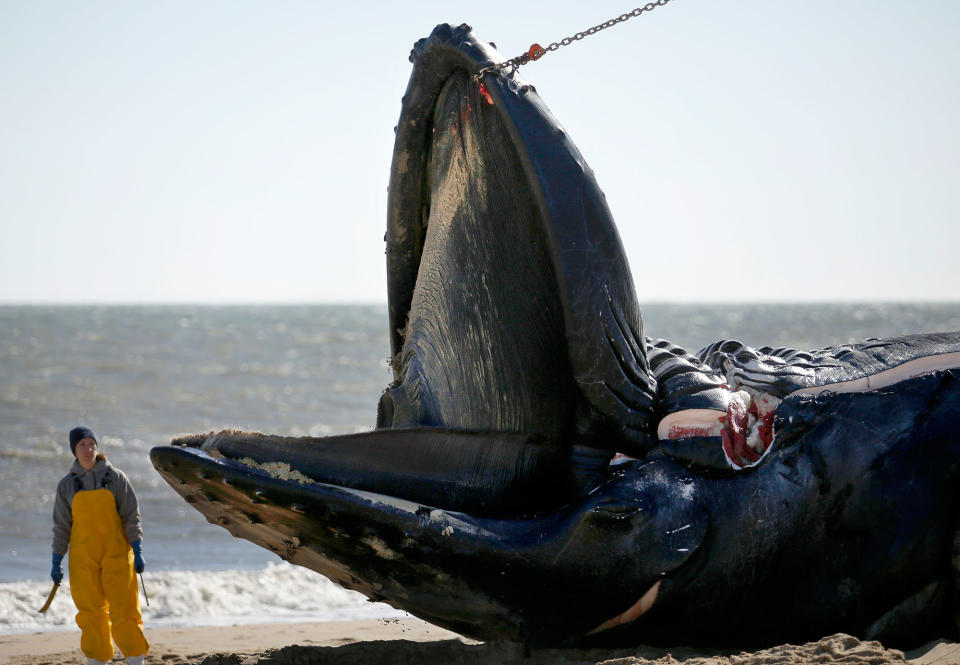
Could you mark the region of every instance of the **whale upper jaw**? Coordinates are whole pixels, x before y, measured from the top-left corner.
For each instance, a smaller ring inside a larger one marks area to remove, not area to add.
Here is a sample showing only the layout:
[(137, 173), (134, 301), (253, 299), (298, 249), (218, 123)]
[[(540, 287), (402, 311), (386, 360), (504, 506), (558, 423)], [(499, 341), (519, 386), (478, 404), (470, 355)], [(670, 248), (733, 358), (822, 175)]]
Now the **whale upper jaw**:
[(664, 473), (637, 473), (628, 464), (617, 468), (610, 480), (580, 502), (530, 517), (506, 519), (476, 517), (378, 493), (316, 482), (299, 482), (233, 459), (213, 456), (195, 446), (173, 445), (153, 448), (150, 459), (166, 481), (210, 522), (272, 551), (285, 560), (320, 573), (337, 583), (453, 631), (475, 638), (523, 641), (533, 646), (570, 643), (626, 620), (634, 620), (651, 607), (664, 577), (684, 564), (698, 549), (707, 531), (698, 504), (667, 487)]

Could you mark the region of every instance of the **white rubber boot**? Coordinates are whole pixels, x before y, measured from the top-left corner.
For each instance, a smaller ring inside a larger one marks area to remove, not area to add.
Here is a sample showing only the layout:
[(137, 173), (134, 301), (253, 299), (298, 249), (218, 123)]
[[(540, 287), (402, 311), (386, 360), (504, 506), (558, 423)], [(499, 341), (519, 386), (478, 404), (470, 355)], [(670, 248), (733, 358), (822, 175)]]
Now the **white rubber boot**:
[(126, 663), (129, 665), (144, 665), (144, 657), (142, 654), (141, 656), (129, 657), (126, 658)]
[(108, 665), (106, 661), (103, 661), (91, 658), (88, 658), (87, 664), (90, 665)]

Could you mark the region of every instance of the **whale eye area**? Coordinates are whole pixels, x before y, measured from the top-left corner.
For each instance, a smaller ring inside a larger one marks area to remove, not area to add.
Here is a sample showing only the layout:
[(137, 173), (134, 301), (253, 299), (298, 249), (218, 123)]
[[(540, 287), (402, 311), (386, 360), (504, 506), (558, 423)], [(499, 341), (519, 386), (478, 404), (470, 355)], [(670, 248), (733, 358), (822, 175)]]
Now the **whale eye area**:
[(647, 507), (643, 501), (635, 497), (614, 497), (608, 497), (594, 505), (587, 514), (587, 519), (607, 525), (614, 523), (632, 524), (634, 517), (647, 513)]

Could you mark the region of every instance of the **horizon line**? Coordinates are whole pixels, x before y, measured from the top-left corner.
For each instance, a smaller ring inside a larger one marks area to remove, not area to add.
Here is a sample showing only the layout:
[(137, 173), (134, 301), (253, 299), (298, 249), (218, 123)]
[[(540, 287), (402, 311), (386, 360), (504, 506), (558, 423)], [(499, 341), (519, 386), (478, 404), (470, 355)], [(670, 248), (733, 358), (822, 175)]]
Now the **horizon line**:
[[(0, 307), (186, 307), (190, 306), (205, 307), (264, 307), (269, 306), (284, 307), (343, 306), (347, 307), (366, 306), (388, 306), (387, 300), (347, 300), (313, 301), (309, 300), (297, 301), (287, 300), (265, 301), (224, 301), (208, 300), (188, 301), (168, 300), (146, 301), (119, 300), (115, 301), (21, 300), (0, 301)], [(866, 299), (849, 298), (845, 299), (769, 299), (735, 300), (653, 299), (638, 301), (638, 305), (687, 305), (691, 306), (776, 305), (960, 305), (960, 299)]]

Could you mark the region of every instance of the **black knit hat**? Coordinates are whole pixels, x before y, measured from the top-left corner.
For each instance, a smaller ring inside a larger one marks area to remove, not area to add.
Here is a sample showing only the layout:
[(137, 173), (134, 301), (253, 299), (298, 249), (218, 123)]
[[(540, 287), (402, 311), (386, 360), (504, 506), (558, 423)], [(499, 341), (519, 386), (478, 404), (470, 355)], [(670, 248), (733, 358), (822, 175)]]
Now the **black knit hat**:
[(97, 439), (95, 433), (87, 427), (79, 426), (70, 430), (69, 435), (70, 452), (76, 456), (75, 450), (78, 443), (85, 438), (90, 438), (96, 441)]

